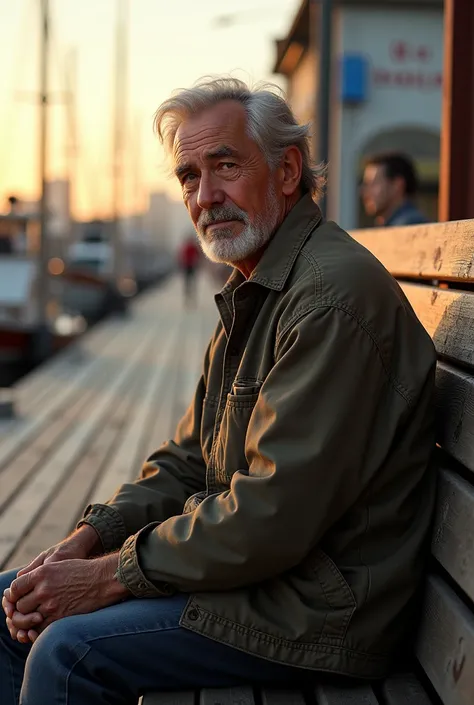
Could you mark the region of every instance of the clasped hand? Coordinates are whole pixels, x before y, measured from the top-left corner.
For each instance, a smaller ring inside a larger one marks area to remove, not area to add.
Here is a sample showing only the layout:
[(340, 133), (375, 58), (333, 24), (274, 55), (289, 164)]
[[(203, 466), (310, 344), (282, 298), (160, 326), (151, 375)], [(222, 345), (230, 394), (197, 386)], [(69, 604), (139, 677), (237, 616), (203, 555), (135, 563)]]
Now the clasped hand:
[(101, 578), (98, 564), (106, 561), (99, 559), (93, 560), (74, 559), (45, 564), (31, 571), (18, 576), (4, 593), (2, 604), (7, 617), (7, 625), (12, 637), (23, 643), (34, 642), (40, 632), (53, 622), (66, 616), (88, 613), (110, 604), (102, 593), (105, 587), (104, 582)]
[(10, 586), (4, 593), (2, 600), (2, 606), (5, 613), (7, 626), (12, 637), (22, 643), (34, 642), (40, 633), (51, 623), (66, 616), (88, 613), (112, 604), (128, 596), (128, 591), (114, 578), (118, 563), (118, 553), (89, 560), (97, 548), (97, 536), (92, 528), (87, 526), (87, 530), (79, 531), (70, 538), (41, 554), (27, 566), (20, 570)]

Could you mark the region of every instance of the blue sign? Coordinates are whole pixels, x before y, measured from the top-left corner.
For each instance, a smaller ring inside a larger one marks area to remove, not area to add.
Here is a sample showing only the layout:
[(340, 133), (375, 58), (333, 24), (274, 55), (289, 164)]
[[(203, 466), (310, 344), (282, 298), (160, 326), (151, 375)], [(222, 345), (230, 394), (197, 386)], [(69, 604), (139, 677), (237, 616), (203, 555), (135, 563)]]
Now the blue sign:
[(344, 103), (357, 104), (367, 101), (368, 97), (369, 83), (369, 63), (367, 57), (361, 54), (349, 53), (343, 55), (341, 60), (340, 75), (340, 98)]

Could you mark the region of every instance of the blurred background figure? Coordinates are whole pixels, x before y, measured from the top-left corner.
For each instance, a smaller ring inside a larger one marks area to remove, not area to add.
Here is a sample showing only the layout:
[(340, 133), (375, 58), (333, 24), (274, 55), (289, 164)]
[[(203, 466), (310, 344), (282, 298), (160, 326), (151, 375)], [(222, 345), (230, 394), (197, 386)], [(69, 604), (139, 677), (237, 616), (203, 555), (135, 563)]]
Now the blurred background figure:
[(376, 225), (382, 226), (411, 225), (427, 222), (427, 218), (416, 206), (414, 200), (416, 196), (418, 187), (418, 180), (414, 164), (410, 158), (402, 154), (396, 153), (387, 153), (373, 156), (366, 162), (361, 189), (362, 198), (365, 210), (368, 216), (375, 218)]
[(183, 276), (185, 305), (188, 306), (194, 302), (196, 297), (196, 276), (201, 257), (201, 252), (196, 241), (195, 235), (191, 234), (182, 243), (179, 253), (179, 264)]

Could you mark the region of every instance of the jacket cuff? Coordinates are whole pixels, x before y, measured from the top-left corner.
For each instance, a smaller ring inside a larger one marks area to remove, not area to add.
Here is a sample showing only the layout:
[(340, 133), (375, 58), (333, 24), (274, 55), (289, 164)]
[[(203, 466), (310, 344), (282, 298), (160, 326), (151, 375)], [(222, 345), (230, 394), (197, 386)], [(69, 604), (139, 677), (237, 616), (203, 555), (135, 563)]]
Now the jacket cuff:
[(120, 551), (118, 568), (115, 576), (136, 598), (157, 597), (169, 597), (177, 591), (168, 583), (162, 582), (155, 584), (147, 579), (142, 570), (139, 563), (138, 546), (144, 535), (157, 526), (157, 523), (149, 525), (136, 534), (129, 537), (125, 542)]
[(127, 538), (127, 533), (125, 524), (123, 519), (119, 512), (109, 505), (101, 504), (92, 504), (87, 507), (84, 513), (84, 517), (77, 523), (77, 528), (85, 524), (89, 524), (96, 530), (98, 534), (105, 552), (110, 552), (119, 549), (124, 543)]

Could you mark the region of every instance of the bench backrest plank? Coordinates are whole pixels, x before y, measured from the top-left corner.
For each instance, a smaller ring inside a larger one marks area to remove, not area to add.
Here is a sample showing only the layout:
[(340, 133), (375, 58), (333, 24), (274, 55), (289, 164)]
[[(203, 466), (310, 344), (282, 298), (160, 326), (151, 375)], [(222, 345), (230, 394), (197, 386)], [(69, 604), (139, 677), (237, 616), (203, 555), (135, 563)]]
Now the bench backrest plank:
[(378, 701), (372, 689), (369, 685), (363, 685), (352, 688), (346, 688), (342, 689), (336, 686), (319, 685), (316, 689), (316, 699), (317, 705), (379, 705)]
[[(439, 358), (437, 373), (437, 441), (442, 450), (438, 452), (440, 471), (432, 544), (433, 561), (427, 583), (416, 650), (418, 660), (444, 705), (471, 705), (474, 701), (474, 474), (474, 340), (474, 295), (472, 291), (474, 280), (474, 220), (450, 223), (354, 232), (353, 237), (369, 249), (399, 281), (416, 314), (434, 341)], [(400, 683), (395, 687), (388, 681), (384, 686), (384, 697), (388, 705), (404, 702), (421, 703), (417, 695), (400, 701), (403, 690)], [(449, 282), (447, 289), (436, 286), (436, 282)]]
[(441, 469), (439, 475), (438, 495), (432, 544), (432, 552), (435, 557), (470, 599), (474, 601), (474, 486), (467, 482), (460, 476), (448, 470)]
[(381, 688), (384, 700), (384, 705), (432, 705), (431, 701), (415, 676), (410, 673), (404, 673), (389, 678), (384, 681)]
[(241, 687), (237, 688), (203, 689), (200, 693), (200, 705), (255, 705), (254, 700), (253, 689), (250, 687)]
[(195, 705), (194, 691), (165, 691), (163, 692), (157, 692), (149, 693), (145, 696), (144, 696), (140, 705)]
[(429, 576), (425, 598), (420, 636), (417, 647), (417, 654), (420, 662), (443, 702), (449, 705), (472, 705), (474, 689), (474, 618), (471, 611), (459, 597), (437, 576)]
[(412, 278), (433, 280), (474, 282), (474, 253), (472, 245), (474, 232), (473, 221), (467, 220), (410, 227), (384, 228), (352, 231), (351, 235), (373, 253), (397, 279), (407, 279)]
[(418, 317), (434, 341), (438, 354), (469, 366), (474, 366), (474, 294), (460, 291), (448, 291), (429, 286), (402, 283), (402, 288)]
[(261, 698), (263, 705), (306, 705), (305, 699), (303, 693), (297, 690), (273, 689), (262, 689), (261, 694)]
[(437, 441), (445, 451), (469, 470), (474, 472), (474, 379), (470, 374), (439, 361), (437, 369), (436, 389), (437, 397)]

